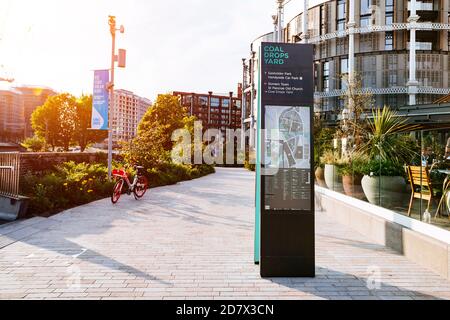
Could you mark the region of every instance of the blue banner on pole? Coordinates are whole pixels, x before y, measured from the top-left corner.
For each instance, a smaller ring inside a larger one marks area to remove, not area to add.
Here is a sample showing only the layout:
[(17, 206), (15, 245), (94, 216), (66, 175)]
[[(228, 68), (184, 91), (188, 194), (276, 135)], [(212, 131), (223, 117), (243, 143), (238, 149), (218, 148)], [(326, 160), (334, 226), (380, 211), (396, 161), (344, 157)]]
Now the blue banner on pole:
[(109, 92), (108, 88), (109, 78), (109, 70), (96, 70), (94, 73), (93, 105), (92, 110), (92, 117), (91, 128), (98, 130), (108, 130), (108, 121), (109, 99)]

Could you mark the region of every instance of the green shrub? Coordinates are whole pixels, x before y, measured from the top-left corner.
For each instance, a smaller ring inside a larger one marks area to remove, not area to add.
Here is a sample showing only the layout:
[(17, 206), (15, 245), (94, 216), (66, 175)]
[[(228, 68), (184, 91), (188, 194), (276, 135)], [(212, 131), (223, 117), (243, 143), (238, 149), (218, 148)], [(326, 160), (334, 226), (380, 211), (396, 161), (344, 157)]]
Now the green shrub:
[[(110, 182), (107, 177), (107, 167), (102, 164), (90, 164), (84, 163), (66, 162), (56, 167), (54, 171), (45, 173), (40, 175), (34, 175), (30, 173), (25, 174), (21, 180), (21, 192), (30, 198), (30, 202), (28, 212), (33, 215), (46, 215), (53, 214), (72, 207), (81, 205), (110, 196), (115, 181)], [(214, 172), (214, 167), (207, 165), (180, 165), (168, 163), (147, 170), (147, 175), (150, 187), (156, 187), (174, 184), (180, 181), (195, 179)], [(131, 179), (134, 174), (133, 167), (125, 167), (125, 169)], [(119, 163), (114, 163), (113, 168), (122, 168), (123, 166)]]
[(32, 175), (30, 172), (22, 177), (21, 186), (22, 193), (30, 198), (30, 202), (28, 212), (34, 215), (45, 215), (55, 213), (62, 210), (94, 201), (109, 196), (112, 189), (113, 183), (107, 179), (107, 169), (104, 165), (98, 164), (92, 164), (68, 162), (57, 166), (53, 172), (49, 172), (39, 175)]
[(363, 165), (361, 170), (364, 175), (377, 176), (400, 176), (405, 177), (405, 170), (403, 166), (399, 164), (389, 160), (374, 159), (369, 161), (364, 165)]

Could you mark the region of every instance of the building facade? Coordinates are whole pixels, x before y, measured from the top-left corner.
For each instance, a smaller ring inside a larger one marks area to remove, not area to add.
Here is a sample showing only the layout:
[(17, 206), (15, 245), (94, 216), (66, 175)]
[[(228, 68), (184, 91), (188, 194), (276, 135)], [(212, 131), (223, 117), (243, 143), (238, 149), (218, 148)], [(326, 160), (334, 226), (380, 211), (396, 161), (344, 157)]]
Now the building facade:
[(24, 135), (25, 124), (24, 117), (24, 103), (21, 92), (14, 89), (7, 90), (0, 90), (0, 142), (17, 142), (22, 140)]
[(116, 143), (122, 141), (129, 141), (135, 137), (137, 132), (137, 128), (141, 119), (152, 104), (150, 100), (139, 96), (130, 91), (119, 89), (114, 91), (115, 97), (111, 115), (112, 123), (112, 128), (113, 142)]
[(331, 120), (337, 119), (344, 106), (343, 95), (346, 89), (341, 77), (351, 74), (360, 76), (364, 90), (373, 93), (375, 106), (389, 105), (394, 108), (423, 104), (429, 104), (449, 93), (450, 71), (450, 13), (449, 0), (312, 0), (300, 1), (294, 0), (289, 3), (291, 14), (281, 32), (281, 40), (277, 32), (272, 32), (259, 38), (252, 43), (251, 58), (244, 60), (244, 90), (246, 94), (244, 105), (247, 124), (251, 122), (255, 112), (255, 94), (257, 80), (258, 50), (260, 42), (276, 40), (291, 43), (314, 43), (315, 85), (315, 110)]
[(173, 92), (171, 95), (178, 96), (183, 107), (187, 108), (189, 115), (195, 116), (202, 124), (204, 130), (211, 129), (219, 129), (224, 132), (227, 129), (237, 129), (241, 128), (241, 120), (242, 116), (241, 111), (241, 105), (242, 89), (239, 85), (237, 96), (231, 92), (227, 95), (216, 95), (211, 92), (207, 94), (203, 94), (183, 92)]
[(31, 116), (34, 111), (37, 107), (42, 106), (46, 102), (47, 98), (51, 96), (56, 95), (55, 91), (47, 87), (33, 86), (22, 86), (20, 87), (15, 87), (15, 89), (21, 93), (24, 106), (24, 134), (25, 138), (33, 136), (34, 133), (31, 124)]

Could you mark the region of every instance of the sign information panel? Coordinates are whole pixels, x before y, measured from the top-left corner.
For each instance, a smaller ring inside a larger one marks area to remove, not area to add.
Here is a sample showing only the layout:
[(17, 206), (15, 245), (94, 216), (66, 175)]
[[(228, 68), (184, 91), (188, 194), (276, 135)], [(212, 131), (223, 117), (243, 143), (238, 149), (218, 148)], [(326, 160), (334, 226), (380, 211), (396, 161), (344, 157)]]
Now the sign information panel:
[(260, 85), (259, 89), (260, 99), (258, 118), (260, 131), (258, 141), (259, 164), (258, 162), (259, 203), (258, 208), (261, 221), (260, 230), (260, 260), (262, 276), (314, 276), (315, 270), (314, 247), (314, 195), (313, 132), (313, 46), (300, 44), (270, 43), (262, 43), (260, 54)]
[(109, 99), (108, 82), (109, 84), (109, 70), (96, 70), (94, 74), (93, 103), (92, 112), (91, 128), (98, 130), (108, 130), (108, 121)]

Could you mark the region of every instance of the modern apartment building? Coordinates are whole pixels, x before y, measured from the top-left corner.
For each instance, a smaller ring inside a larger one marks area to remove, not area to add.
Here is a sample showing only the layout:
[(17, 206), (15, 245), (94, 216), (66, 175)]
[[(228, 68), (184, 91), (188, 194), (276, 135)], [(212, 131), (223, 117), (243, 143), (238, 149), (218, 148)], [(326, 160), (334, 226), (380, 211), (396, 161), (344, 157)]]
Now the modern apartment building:
[(194, 115), (198, 120), (202, 121), (203, 128), (204, 130), (212, 128), (224, 131), (227, 129), (236, 129), (241, 128), (241, 117), (242, 119), (241, 108), (242, 88), (239, 84), (237, 96), (232, 91), (227, 95), (217, 95), (212, 92), (208, 92), (208, 94), (203, 94), (184, 92), (173, 92), (172, 95), (180, 97), (181, 105), (188, 110), (189, 115)]
[(24, 116), (24, 103), (21, 92), (14, 89), (7, 90), (0, 90), (0, 142), (17, 142), (23, 139), (24, 131), (25, 127)]
[(113, 142), (128, 141), (136, 136), (138, 124), (144, 115), (146, 111), (150, 108), (152, 104), (150, 100), (139, 96), (130, 91), (120, 89), (114, 91), (115, 97), (114, 102), (114, 106), (111, 111), (112, 126), (113, 132)]
[(314, 43), (315, 83), (315, 110), (331, 121), (337, 118), (344, 105), (342, 97), (345, 91), (345, 84), (341, 77), (346, 74), (359, 74), (362, 80), (363, 89), (373, 94), (376, 106), (388, 105), (395, 108), (432, 103), (441, 97), (450, 93), (449, 85), (450, 79), (450, 11), (449, 0), (301, 0), (291, 0), (286, 6), (285, 10), (289, 9), (291, 15), (285, 17), (286, 25), (282, 27), (281, 37), (276, 31), (261, 36), (252, 43), (250, 57), (243, 62), (245, 100), (244, 98), (245, 120), (248, 123), (254, 122), (256, 101), (258, 54), (259, 46), (262, 41), (281, 41), (291, 43)]
[(34, 110), (45, 103), (48, 97), (56, 94), (56, 92), (50, 88), (46, 87), (36, 86), (22, 86), (20, 87), (15, 87), (15, 89), (21, 93), (24, 106), (24, 136), (29, 137), (33, 136), (33, 132), (31, 124), (31, 116)]

